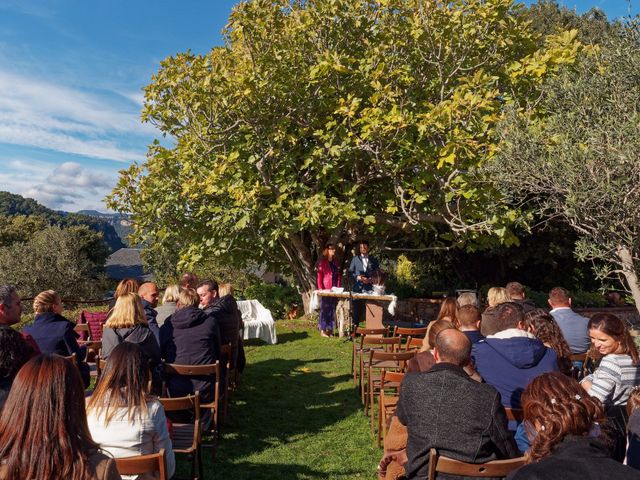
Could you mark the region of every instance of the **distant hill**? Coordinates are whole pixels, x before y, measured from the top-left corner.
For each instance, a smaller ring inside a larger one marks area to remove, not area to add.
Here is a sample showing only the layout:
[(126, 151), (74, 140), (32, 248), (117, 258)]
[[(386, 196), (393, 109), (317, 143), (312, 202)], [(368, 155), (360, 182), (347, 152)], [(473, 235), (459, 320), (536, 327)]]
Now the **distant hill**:
[(130, 246), (127, 238), (132, 231), (132, 224), (129, 216), (117, 213), (104, 213), (94, 210), (82, 210), (77, 212), (77, 214), (101, 219), (109, 223), (113, 227), (123, 243), (127, 246)]
[(126, 246), (122, 239), (110, 220), (99, 217), (53, 210), (41, 205), (37, 201), (4, 191), (0, 191), (0, 215), (9, 216), (23, 215), (27, 216), (36, 215), (44, 218), (52, 225), (57, 225), (63, 228), (67, 226), (80, 225), (86, 225), (91, 229), (102, 233), (106, 244), (108, 245), (111, 251), (116, 251)]

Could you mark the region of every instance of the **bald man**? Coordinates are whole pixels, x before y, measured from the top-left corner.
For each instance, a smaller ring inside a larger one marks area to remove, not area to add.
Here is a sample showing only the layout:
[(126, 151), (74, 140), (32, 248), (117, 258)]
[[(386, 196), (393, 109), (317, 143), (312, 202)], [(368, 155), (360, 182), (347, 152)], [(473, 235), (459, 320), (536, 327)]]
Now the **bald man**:
[(141, 298), (149, 328), (154, 335), (159, 346), (160, 344), (159, 326), (156, 319), (157, 313), (155, 309), (158, 303), (159, 297), (159, 292), (157, 286), (154, 282), (146, 282), (141, 284), (138, 290), (138, 294)]
[(428, 461), (430, 449), (435, 448), (444, 456), (471, 463), (482, 463), (498, 459), (512, 458), (520, 454), (507, 427), (507, 418), (498, 393), (492, 386), (472, 380), (463, 368), (470, 360), (471, 342), (465, 334), (455, 329), (447, 329), (440, 332), (436, 338), (434, 352), (436, 363), (429, 371), (407, 374), (403, 380), (397, 410), (398, 420), (408, 429), (407, 460), (405, 467), (406, 479), (426, 478), (428, 474)]

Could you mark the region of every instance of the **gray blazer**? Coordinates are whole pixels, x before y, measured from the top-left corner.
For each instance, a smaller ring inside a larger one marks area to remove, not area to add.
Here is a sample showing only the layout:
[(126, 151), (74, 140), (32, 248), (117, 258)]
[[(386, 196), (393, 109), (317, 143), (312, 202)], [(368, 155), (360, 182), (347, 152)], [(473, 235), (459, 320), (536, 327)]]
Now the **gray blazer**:
[(427, 372), (407, 373), (403, 381), (397, 411), (398, 420), (407, 427), (408, 433), (407, 451), (408, 461), (405, 465), (407, 479), (425, 479), (427, 475), (429, 452), (431, 448), (435, 448), (444, 456), (471, 463), (482, 463), (493, 460), (517, 457), (519, 453), (507, 426), (507, 418), (498, 393), (492, 386), (471, 380), (462, 368), (448, 363), (438, 363)]
[(571, 349), (572, 353), (583, 353), (587, 351), (590, 345), (590, 339), (587, 328), (589, 319), (580, 315), (569, 308), (561, 308), (551, 310), (551, 314), (558, 324), (565, 338)]
[(379, 269), (379, 263), (376, 258), (369, 255), (367, 268), (365, 269), (360, 254), (353, 257), (348, 270), (352, 282), (352, 292), (361, 293), (365, 291), (372, 291), (374, 287), (370, 284), (365, 284), (356, 278), (363, 275), (369, 277), (376, 271)]

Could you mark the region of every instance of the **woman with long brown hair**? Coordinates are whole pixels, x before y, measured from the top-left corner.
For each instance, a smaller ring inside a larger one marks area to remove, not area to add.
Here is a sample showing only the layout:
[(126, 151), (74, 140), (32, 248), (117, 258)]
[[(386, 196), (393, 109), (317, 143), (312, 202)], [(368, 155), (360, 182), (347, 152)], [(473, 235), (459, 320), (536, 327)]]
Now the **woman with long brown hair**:
[[(322, 257), (319, 261), (317, 267), (317, 286), (318, 290), (330, 290), (334, 287), (341, 287), (341, 277), (339, 268), (335, 258), (336, 249), (335, 245), (331, 243), (327, 243), (322, 253)], [(336, 323), (336, 307), (338, 302), (338, 298), (325, 297), (321, 297), (320, 302), (321, 305), (319, 319), (319, 329), (322, 337), (331, 337)]]
[[(175, 461), (170, 437), (168, 432), (164, 410), (159, 400), (148, 393), (148, 384), (150, 377), (150, 368), (149, 361), (140, 347), (133, 343), (124, 342), (114, 348), (96, 388), (87, 405), (88, 425), (94, 440), (100, 443), (102, 449), (115, 457), (125, 457), (156, 453), (165, 448), (168, 478), (173, 475), (175, 468)], [(141, 476), (138, 480), (145, 478)]]
[(625, 480), (638, 478), (638, 473), (610, 458), (608, 442), (600, 427), (606, 423), (605, 412), (600, 402), (586, 394), (577, 381), (559, 372), (549, 372), (541, 375), (532, 380), (522, 394), (524, 417), (532, 443), (526, 459), (528, 464), (509, 475), (507, 480), (599, 480), (606, 478)]
[(44, 354), (27, 362), (17, 374), (0, 417), (0, 479), (15, 480), (24, 479), (71, 480), (85, 480), (89, 479), (110, 480), (120, 479), (114, 461), (101, 453), (89, 432), (85, 408), (84, 390), (76, 365), (60, 356)]
[(525, 314), (524, 320), (524, 324), (527, 330), (538, 338), (545, 346), (554, 350), (556, 354), (559, 368), (562, 373), (569, 375), (572, 373), (571, 350), (560, 328), (554, 318), (546, 311), (542, 309), (535, 309)]
[(600, 364), (593, 374), (587, 376), (582, 380), (581, 384), (588, 394), (596, 398), (602, 402), (606, 410), (615, 443), (614, 452), (614, 458), (623, 461), (625, 453), (627, 414), (625, 408), (630, 394), (634, 386), (640, 384), (640, 360), (637, 348), (631, 336), (625, 323), (618, 317), (609, 313), (597, 313), (590, 318), (588, 325), (588, 331), (593, 347), (602, 357)]
[(436, 321), (445, 320), (453, 323), (456, 328), (458, 327), (456, 316), (457, 306), (456, 297), (446, 297), (442, 302)]

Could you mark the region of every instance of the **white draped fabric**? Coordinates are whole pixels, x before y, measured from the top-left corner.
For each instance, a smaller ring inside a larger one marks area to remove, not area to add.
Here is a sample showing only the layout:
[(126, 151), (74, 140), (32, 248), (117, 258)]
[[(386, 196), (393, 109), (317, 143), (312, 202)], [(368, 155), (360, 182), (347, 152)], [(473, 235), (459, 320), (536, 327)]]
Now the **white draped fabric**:
[(246, 300), (237, 302), (244, 324), (244, 333), (243, 337), (245, 340), (255, 338), (259, 338), (269, 344), (277, 344), (277, 339), (275, 322), (270, 311), (263, 306), (258, 300)]

